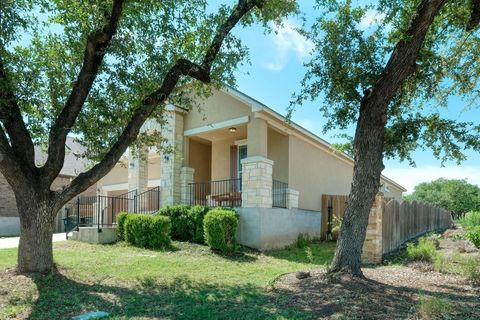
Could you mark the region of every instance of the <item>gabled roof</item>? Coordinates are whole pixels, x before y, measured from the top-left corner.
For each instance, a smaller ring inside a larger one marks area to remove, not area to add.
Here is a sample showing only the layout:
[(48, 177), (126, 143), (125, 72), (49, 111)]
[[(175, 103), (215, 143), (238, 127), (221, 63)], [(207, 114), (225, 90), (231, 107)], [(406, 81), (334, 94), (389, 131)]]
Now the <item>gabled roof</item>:
[[(252, 106), (252, 112), (262, 112), (279, 121), (283, 122), (284, 125), (290, 128), (299, 134), (316, 143), (325, 150), (341, 160), (345, 161), (353, 166), (355, 161), (348, 155), (334, 149), (331, 144), (317, 135), (288, 119), (263, 103), (236, 89), (226, 85), (221, 91), (245, 103)], [(391, 179), (381, 174), (381, 179), (406, 193), (407, 189)]]

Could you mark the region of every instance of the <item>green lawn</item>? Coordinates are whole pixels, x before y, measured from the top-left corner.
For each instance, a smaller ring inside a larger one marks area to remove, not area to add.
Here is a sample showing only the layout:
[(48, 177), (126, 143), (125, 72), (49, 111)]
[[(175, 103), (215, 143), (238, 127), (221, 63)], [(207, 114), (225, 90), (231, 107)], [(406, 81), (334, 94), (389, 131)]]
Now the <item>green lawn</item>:
[[(103, 310), (111, 313), (111, 319), (149, 319), (153, 318), (180, 319), (309, 319), (312, 315), (299, 312), (288, 307), (288, 302), (268, 290), (269, 284), (274, 278), (283, 273), (315, 268), (326, 264), (330, 261), (334, 251), (334, 243), (311, 244), (307, 249), (294, 248), (261, 254), (253, 251), (247, 251), (234, 256), (221, 256), (211, 252), (206, 246), (178, 242), (174, 242), (175, 250), (165, 252), (139, 249), (120, 244), (112, 245), (92, 245), (71, 241), (54, 243), (54, 257), (60, 272), (51, 276), (40, 278), (11, 277), (3, 272), (0, 288), (0, 319), (17, 316), (21, 318), (31, 313), (29, 319), (66, 319), (83, 311)], [(0, 249), (0, 270), (13, 267), (16, 259), (16, 249)]]

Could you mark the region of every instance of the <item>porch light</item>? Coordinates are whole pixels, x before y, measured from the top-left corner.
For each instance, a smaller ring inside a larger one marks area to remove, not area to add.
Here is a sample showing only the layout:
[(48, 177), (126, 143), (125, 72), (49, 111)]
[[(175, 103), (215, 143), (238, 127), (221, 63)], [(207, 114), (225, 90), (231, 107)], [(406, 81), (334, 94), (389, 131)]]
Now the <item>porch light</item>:
[(229, 132), (234, 133), (236, 132), (237, 128), (235, 127), (230, 127), (229, 130)]

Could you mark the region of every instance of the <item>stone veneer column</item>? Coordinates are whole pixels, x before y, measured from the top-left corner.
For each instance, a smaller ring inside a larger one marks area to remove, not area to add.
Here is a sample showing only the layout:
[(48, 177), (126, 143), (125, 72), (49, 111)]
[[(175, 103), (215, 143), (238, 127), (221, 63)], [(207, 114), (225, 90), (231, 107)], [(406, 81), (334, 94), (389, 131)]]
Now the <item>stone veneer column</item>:
[(180, 203), (181, 199), (181, 185), (180, 172), (183, 162), (183, 144), (184, 140), (183, 133), (183, 115), (177, 112), (173, 109), (168, 111), (166, 122), (162, 127), (162, 135), (165, 140), (166, 138), (166, 147), (170, 149), (171, 152), (164, 152), (161, 156), (161, 177), (160, 188), (161, 204), (162, 206), (172, 204)]
[(365, 240), (363, 245), (362, 256), (362, 263), (380, 263), (382, 260), (383, 251), (382, 232), (383, 201), (381, 196), (376, 196), (375, 200), (370, 212), (369, 217)]
[(287, 190), (286, 188), (286, 206), (288, 209), (297, 208), (298, 208), (299, 202), (299, 191), (292, 189), (288, 188)]
[(242, 160), (242, 207), (253, 207), (272, 208), (272, 173), (273, 161), (261, 156), (252, 156)]
[(181, 195), (181, 203), (184, 204), (190, 205), (191, 203), (192, 197), (189, 184), (194, 182), (194, 169), (189, 167), (182, 167), (180, 173)]

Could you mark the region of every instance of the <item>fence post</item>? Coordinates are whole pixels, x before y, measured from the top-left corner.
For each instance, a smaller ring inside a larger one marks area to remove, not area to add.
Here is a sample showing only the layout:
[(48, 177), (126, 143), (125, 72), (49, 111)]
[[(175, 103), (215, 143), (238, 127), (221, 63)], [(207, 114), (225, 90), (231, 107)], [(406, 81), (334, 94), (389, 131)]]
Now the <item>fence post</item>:
[(377, 263), (381, 262), (383, 253), (382, 232), (383, 204), (383, 198), (377, 195), (374, 202), (370, 212), (369, 217), (368, 224), (366, 232), (366, 237), (363, 246), (362, 258), (362, 262), (371, 263)]

